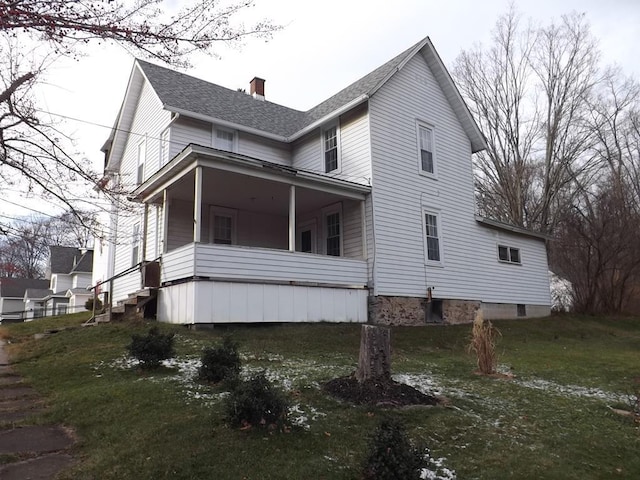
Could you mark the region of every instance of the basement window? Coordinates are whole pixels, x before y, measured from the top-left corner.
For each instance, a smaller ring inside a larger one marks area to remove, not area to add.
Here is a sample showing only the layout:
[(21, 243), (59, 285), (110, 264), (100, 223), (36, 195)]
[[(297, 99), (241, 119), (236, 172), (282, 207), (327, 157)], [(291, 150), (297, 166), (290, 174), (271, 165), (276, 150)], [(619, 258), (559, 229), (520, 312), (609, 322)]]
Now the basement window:
[(526, 305), (524, 304), (517, 304), (517, 316), (520, 317), (526, 317), (527, 313), (526, 312)]

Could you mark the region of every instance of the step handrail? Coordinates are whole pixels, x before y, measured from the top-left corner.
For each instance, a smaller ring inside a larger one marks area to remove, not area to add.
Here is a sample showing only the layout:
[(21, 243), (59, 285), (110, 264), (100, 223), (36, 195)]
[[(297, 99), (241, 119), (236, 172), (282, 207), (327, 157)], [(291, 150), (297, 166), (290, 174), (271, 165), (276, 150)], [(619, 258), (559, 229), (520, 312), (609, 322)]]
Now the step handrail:
[(137, 270), (143, 271), (141, 270), (145, 265), (156, 262), (161, 263), (162, 256), (160, 256), (152, 260), (143, 260), (137, 264), (130, 267), (120, 272), (105, 280), (98, 282), (94, 285), (87, 288), (89, 291), (93, 291), (93, 309), (91, 318), (85, 322), (87, 324), (93, 322), (96, 316), (97, 290), (99, 286), (109, 283), (108, 308), (109, 317), (111, 317), (112, 308), (113, 286), (114, 280), (121, 278)]

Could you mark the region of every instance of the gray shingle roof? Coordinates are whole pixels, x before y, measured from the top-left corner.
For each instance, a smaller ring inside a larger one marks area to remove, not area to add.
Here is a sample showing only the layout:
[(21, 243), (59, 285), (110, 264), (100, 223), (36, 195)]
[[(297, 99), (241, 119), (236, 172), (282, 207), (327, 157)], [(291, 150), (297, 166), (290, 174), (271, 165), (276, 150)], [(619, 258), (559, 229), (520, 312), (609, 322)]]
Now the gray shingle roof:
[(93, 250), (86, 250), (77, 261), (77, 263), (71, 272), (73, 273), (78, 272), (88, 272), (88, 273), (92, 272), (93, 262)]
[(137, 61), (162, 103), (166, 106), (218, 119), (280, 136), (287, 137), (363, 95), (373, 92), (425, 39), (416, 44), (323, 102), (307, 111), (303, 112), (266, 101), (259, 101), (246, 94), (213, 84), (200, 79), (140, 60)]
[(36, 289), (46, 289), (49, 285), (49, 280), (37, 279), (11, 278), (0, 278), (0, 296), (6, 298), (23, 298), (27, 289), (35, 288)]
[(34, 288), (27, 288), (26, 291), (26, 296), (30, 299), (42, 299), (49, 295), (53, 294), (52, 290), (48, 289)]
[(75, 272), (92, 272), (93, 250), (88, 250), (83, 254), (80, 249), (75, 247), (55, 246), (50, 246), (50, 265), (51, 273), (56, 273), (69, 274)]

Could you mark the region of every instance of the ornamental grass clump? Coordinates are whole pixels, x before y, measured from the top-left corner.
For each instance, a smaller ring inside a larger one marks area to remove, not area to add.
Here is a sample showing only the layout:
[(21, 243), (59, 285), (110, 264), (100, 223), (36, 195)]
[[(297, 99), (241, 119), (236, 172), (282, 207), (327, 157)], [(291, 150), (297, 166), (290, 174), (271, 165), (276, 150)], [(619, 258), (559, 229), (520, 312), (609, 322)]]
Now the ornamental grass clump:
[(241, 366), (241, 360), (238, 351), (238, 344), (232, 341), (229, 337), (225, 337), (221, 346), (204, 348), (201, 358), (201, 366), (199, 369), (199, 377), (202, 381), (214, 383), (218, 383), (223, 381), (232, 382), (236, 381), (240, 372)]
[(274, 429), (280, 427), (285, 427), (289, 406), (289, 402), (284, 392), (272, 384), (266, 377), (264, 373), (260, 373), (247, 380), (239, 380), (225, 400), (226, 422), (233, 427), (240, 427), (246, 429), (257, 427)]
[(366, 480), (403, 480), (420, 479), (424, 461), (422, 453), (411, 442), (402, 424), (396, 420), (388, 419), (380, 423), (369, 440), (369, 452), (364, 464), (362, 477)]
[(470, 343), (468, 347), (468, 352), (476, 354), (477, 360), (478, 372), (486, 375), (495, 374), (497, 367), (497, 356), (496, 349), (497, 337), (501, 334), (492, 324), (489, 320), (485, 320), (481, 311), (478, 311), (473, 323), (471, 339)]
[(132, 356), (140, 361), (140, 368), (147, 370), (158, 368), (163, 360), (171, 358), (175, 355), (174, 348), (174, 334), (164, 334), (160, 333), (158, 328), (154, 326), (149, 331), (147, 335), (132, 335), (132, 340), (127, 349)]

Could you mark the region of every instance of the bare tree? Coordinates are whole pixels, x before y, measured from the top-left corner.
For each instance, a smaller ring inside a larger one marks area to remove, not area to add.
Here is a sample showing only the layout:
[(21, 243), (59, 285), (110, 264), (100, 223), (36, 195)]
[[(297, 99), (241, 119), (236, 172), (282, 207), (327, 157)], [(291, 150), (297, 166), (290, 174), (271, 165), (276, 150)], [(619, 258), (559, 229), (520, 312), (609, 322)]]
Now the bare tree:
[(590, 100), (590, 127), (593, 140), (589, 153), (597, 175), (592, 179), (579, 185), (579, 193), (571, 207), (560, 213), (554, 241), (550, 245), (550, 257), (554, 268), (563, 273), (573, 284), (574, 306), (576, 310), (592, 313), (640, 311), (640, 304), (633, 304), (633, 297), (640, 286), (640, 199), (639, 191), (640, 133), (638, 126), (638, 113), (640, 109), (640, 85), (634, 79), (625, 77), (619, 69), (608, 69), (597, 93)]
[(590, 142), (590, 131), (586, 124), (587, 101), (598, 78), (598, 52), (596, 44), (583, 17), (576, 14), (563, 16), (560, 23), (541, 27), (522, 26), (513, 6), (507, 14), (499, 18), (493, 34), (493, 44), (487, 51), (480, 46), (461, 53), (454, 65), (453, 74), (487, 140), (488, 149), (476, 156), (478, 198), (482, 214), (544, 232), (552, 231), (556, 213), (572, 198), (568, 188), (576, 177), (582, 174), (588, 165), (583, 162), (583, 155)]
[[(4, 185), (19, 185), (20, 189), (55, 200), (70, 212), (84, 209), (83, 200), (68, 194), (73, 183), (82, 183), (84, 192), (89, 192), (101, 177), (73, 151), (71, 142), (54, 123), (43, 117), (32, 94), (33, 88), (45, 75), (48, 66), (60, 55), (79, 55), (86, 43), (108, 41), (115, 42), (134, 53), (177, 66), (188, 66), (191, 53), (202, 52), (215, 55), (215, 47), (221, 43), (238, 45), (248, 36), (268, 37), (280, 27), (266, 20), (245, 26), (240, 20), (241, 14), (253, 6), (253, 0), (187, 0), (179, 10), (173, 2), (158, 0), (115, 1), (21, 0), (0, 0), (0, 179)], [(33, 45), (40, 45), (36, 53), (31, 50)], [(83, 221), (83, 215), (77, 215), (77, 220)]]

